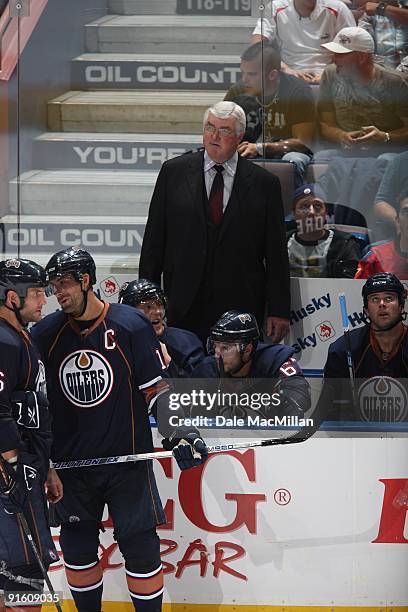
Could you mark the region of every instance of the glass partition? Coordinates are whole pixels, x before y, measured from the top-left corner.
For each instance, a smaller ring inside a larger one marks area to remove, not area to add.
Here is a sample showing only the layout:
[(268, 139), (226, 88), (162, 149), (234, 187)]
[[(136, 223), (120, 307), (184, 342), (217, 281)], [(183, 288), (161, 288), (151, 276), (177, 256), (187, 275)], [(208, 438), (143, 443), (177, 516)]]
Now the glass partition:
[[(247, 297), (261, 295), (261, 328), (266, 314), (289, 320), (284, 342), (290, 349), (288, 356), (310, 377), (314, 404), (320, 395), (329, 346), (344, 336), (368, 329), (370, 318), (361, 294), (367, 278), (378, 272), (393, 272), (405, 285), (408, 279), (408, 158), (407, 7), (405, 2), (362, 3), (356, 0), (159, 0), (0, 0), (0, 235), (3, 258), (29, 258), (45, 266), (55, 252), (72, 247), (85, 249), (93, 255), (97, 269), (95, 292), (105, 302), (117, 303), (122, 285), (138, 278), (143, 240), (155, 186), (158, 199), (164, 184), (180, 197), (180, 207), (156, 209), (148, 243), (163, 254), (163, 285), (172, 322), (174, 268), (166, 247), (180, 227), (192, 254), (178, 258), (178, 267), (185, 271), (185, 283), (178, 281), (177, 292), (191, 291), (196, 306), (203, 296), (213, 259), (207, 253), (223, 252), (217, 262), (222, 272), (198, 311), (203, 317), (232, 277), (237, 279), (243, 303), (227, 304), (214, 319), (234, 307), (249, 310)], [(356, 492), (354, 512), (342, 536), (355, 544), (360, 537), (368, 547), (358, 551), (369, 564), (369, 532), (376, 519), (370, 515), (360, 536), (354, 528), (371, 494), (369, 478), (385, 484), (390, 512), (406, 512), (405, 445), (408, 398), (406, 387), (404, 328), (393, 349), (376, 345), (375, 382), (357, 360), (350, 363), (350, 346), (341, 346), (345, 370), (333, 384), (334, 373), (324, 383), (337, 391), (331, 414), (314, 439), (320, 446), (308, 454), (321, 493), (325, 488), (325, 456), (344, 487), (346, 479), (366, 487), (363, 501)], [(196, 602), (235, 605), (235, 579), (238, 605), (288, 605), (347, 606), (368, 605), (373, 611), (395, 596), (381, 591), (369, 599), (369, 588), (336, 590), (332, 596), (311, 579), (312, 588), (303, 579), (301, 597), (255, 595), (254, 583), (241, 580), (222, 560), (221, 534), (207, 600), (196, 575), (189, 594)], [(222, 252), (222, 226), (216, 234), (208, 217), (212, 186), (205, 180), (205, 166), (246, 158), (280, 180), (271, 191), (268, 212), (258, 207), (258, 181), (241, 199), (234, 172), (229, 184), (224, 169), (223, 224), (234, 223), (232, 205), (243, 220), (238, 237)], [(176, 565), (168, 564), (170, 600), (183, 604), (179, 580), (191, 554), (198, 551), (201, 578), (205, 577), (201, 538), (229, 531), (222, 509), (194, 508), (182, 498), (189, 495), (188, 476), (180, 477), (179, 506), (189, 518), (195, 544)], [(240, 454), (231, 454), (249, 478), (243, 483), (234, 468), (231, 480), (237, 491), (225, 495), (240, 508), (240, 496), (249, 495), (241, 516), (252, 538), (257, 528), (249, 516), (266, 495), (257, 492), (253, 452)], [(282, 530), (278, 550), (274, 534), (260, 515), (269, 549), (259, 552), (259, 565), (274, 556), (272, 573), (279, 582), (285, 549), (313, 547), (313, 533), (299, 544), (287, 543)], [(328, 535), (318, 541), (322, 550), (328, 541), (343, 559), (340, 569), (313, 557), (322, 582), (335, 582), (339, 575), (355, 587), (355, 576), (346, 573), (347, 555)], [(245, 130), (215, 121), (203, 113), (221, 101), (235, 102), (246, 116)], [(285, 292), (279, 276), (287, 268), (281, 249), (288, 250), (291, 301), (289, 312), (271, 312)], [(168, 522), (161, 533), (165, 556), (181, 545), (166, 536), (166, 529), (174, 531), (174, 501), (170, 498), (166, 507)], [(293, 478), (305, 501), (307, 494), (299, 477), (302, 453), (296, 454), (297, 469), (279, 452), (288, 483)], [(185, 160), (201, 159), (195, 171), (179, 174), (176, 165), (162, 165), (187, 153)], [(230, 159), (203, 158), (203, 132), (205, 146), (231, 149)], [(351, 386), (355, 383), (362, 399), (356, 419), (349, 416)], [(107, 593), (112, 602), (126, 600), (124, 589), (111, 579)], [(106, 541), (102, 549), (105, 571), (120, 565), (118, 550), (111, 561)], [(405, 318), (401, 294), (386, 332)], [(397, 606), (408, 594), (397, 574), (392, 578)], [(185, 201), (195, 207), (201, 196), (204, 203), (196, 222), (185, 213)], [(247, 534), (228, 545), (238, 556), (247, 546)], [(161, 486), (170, 492), (171, 469), (165, 463)], [(277, 229), (282, 249), (270, 244), (269, 228)], [(365, 449), (374, 463), (370, 473), (361, 466)], [(54, 295), (43, 310), (49, 314), (60, 307)], [(347, 475), (336, 464), (336, 451), (347, 464)], [(258, 339), (270, 345), (267, 322)], [(269, 474), (263, 476), (268, 487), (281, 487)], [(406, 544), (400, 515), (397, 541)], [(346, 294), (347, 303), (342, 312), (338, 293)], [(206, 256), (196, 264), (196, 244)], [(219, 582), (220, 566), (231, 582)], [(204, 238), (196, 231), (205, 215)], [(387, 531), (381, 522), (381, 542), (387, 542)], [(376, 586), (378, 576), (370, 574), (367, 584)], [(382, 437), (388, 453), (381, 464)], [(292, 577), (300, 576), (294, 556)], [(156, 268), (146, 255), (145, 270)], [(252, 585), (249, 599), (241, 582)], [(191, 490), (202, 490), (191, 476)], [(112, 528), (111, 519), (104, 517), (105, 528)], [(325, 444), (334, 440), (333, 455)], [(365, 438), (376, 442), (368, 451)], [(228, 467), (220, 479), (230, 479)], [(378, 555), (376, 573), (384, 560)], [(259, 460), (266, 474), (267, 461)], [(269, 256), (267, 274), (262, 267)], [(64, 587), (58, 565), (59, 583)]]

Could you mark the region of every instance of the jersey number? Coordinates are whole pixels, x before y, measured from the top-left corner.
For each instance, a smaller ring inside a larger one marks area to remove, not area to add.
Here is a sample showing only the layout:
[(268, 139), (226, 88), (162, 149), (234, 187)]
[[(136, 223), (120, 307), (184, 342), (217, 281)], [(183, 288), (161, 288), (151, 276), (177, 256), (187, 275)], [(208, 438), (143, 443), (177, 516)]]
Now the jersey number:
[(284, 376), (289, 377), (298, 374), (299, 372), (296, 361), (292, 358), (290, 358), (290, 359), (282, 364), (280, 368), (280, 371)]

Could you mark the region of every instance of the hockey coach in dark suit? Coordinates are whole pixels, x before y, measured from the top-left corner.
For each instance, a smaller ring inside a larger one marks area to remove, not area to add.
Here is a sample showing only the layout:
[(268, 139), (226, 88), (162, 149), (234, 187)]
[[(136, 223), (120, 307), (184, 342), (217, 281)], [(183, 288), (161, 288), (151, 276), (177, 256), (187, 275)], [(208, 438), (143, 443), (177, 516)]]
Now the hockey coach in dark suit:
[(276, 343), (286, 334), (289, 325), (290, 293), (287, 250), (285, 240), (280, 184), (278, 178), (238, 155), (237, 149), (245, 130), (246, 118), (243, 109), (232, 102), (220, 102), (206, 111), (203, 124), (204, 151), (188, 153), (164, 163), (159, 174), (151, 202), (142, 248), (140, 264), (140, 276), (159, 283), (163, 272), (164, 289), (169, 299), (168, 324), (189, 329), (205, 340), (212, 324), (226, 311), (232, 308), (252, 312), (262, 326), (266, 315), (266, 332)]

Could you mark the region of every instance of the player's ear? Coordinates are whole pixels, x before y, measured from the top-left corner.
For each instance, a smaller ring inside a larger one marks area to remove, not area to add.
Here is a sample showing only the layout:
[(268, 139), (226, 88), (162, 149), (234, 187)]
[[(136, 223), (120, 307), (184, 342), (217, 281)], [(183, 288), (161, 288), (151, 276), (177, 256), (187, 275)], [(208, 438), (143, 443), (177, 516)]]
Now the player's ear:
[(20, 307), (20, 299), (18, 295), (15, 291), (11, 290), (8, 290), (5, 305), (9, 307), (9, 308), (13, 308), (13, 304), (14, 305), (18, 308)]
[(90, 276), (89, 274), (85, 272), (82, 276), (83, 276), (82, 285), (83, 290), (88, 290), (90, 287)]
[(244, 351), (244, 355), (248, 357), (249, 358), (252, 356), (254, 349), (252, 342), (249, 342), (245, 347)]

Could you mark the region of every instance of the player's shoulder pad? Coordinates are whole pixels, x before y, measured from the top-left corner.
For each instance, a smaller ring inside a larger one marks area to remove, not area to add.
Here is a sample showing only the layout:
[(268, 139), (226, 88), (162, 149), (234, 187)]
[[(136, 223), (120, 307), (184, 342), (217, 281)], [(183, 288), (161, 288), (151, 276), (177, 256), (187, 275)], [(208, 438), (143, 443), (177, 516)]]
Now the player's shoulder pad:
[(140, 310), (128, 305), (116, 303), (111, 303), (106, 316), (106, 322), (111, 322), (131, 333), (142, 332), (146, 330), (153, 331), (149, 320)]
[[(349, 332), (350, 345), (352, 353), (358, 350), (364, 346), (369, 342), (369, 325), (365, 325)], [(330, 344), (328, 351), (339, 356), (345, 356), (346, 352), (346, 344), (344, 334), (336, 340)]]
[(37, 323), (30, 328), (30, 334), (34, 340), (41, 337), (42, 338), (52, 335), (60, 329), (62, 325), (66, 322), (68, 318), (66, 314), (62, 310), (58, 310), (53, 313), (47, 315)]
[(191, 374), (191, 378), (219, 378), (219, 372), (217, 367), (215, 358), (212, 356), (205, 357), (193, 371)]
[(6, 355), (9, 351), (19, 347), (21, 341), (17, 333), (11, 326), (6, 323), (0, 325), (0, 340), (1, 350), (2, 354)]
[(188, 330), (183, 329), (174, 327), (165, 327), (164, 331), (162, 335), (159, 339), (166, 345), (168, 344), (172, 347), (182, 350), (184, 349), (189, 350), (196, 348), (204, 349), (201, 340), (192, 332)]
[(254, 365), (253, 370), (256, 370), (257, 377), (259, 377), (278, 374), (277, 373), (282, 364), (286, 362), (293, 355), (295, 351), (293, 347), (283, 344), (273, 344), (259, 343), (255, 352), (254, 359)]

